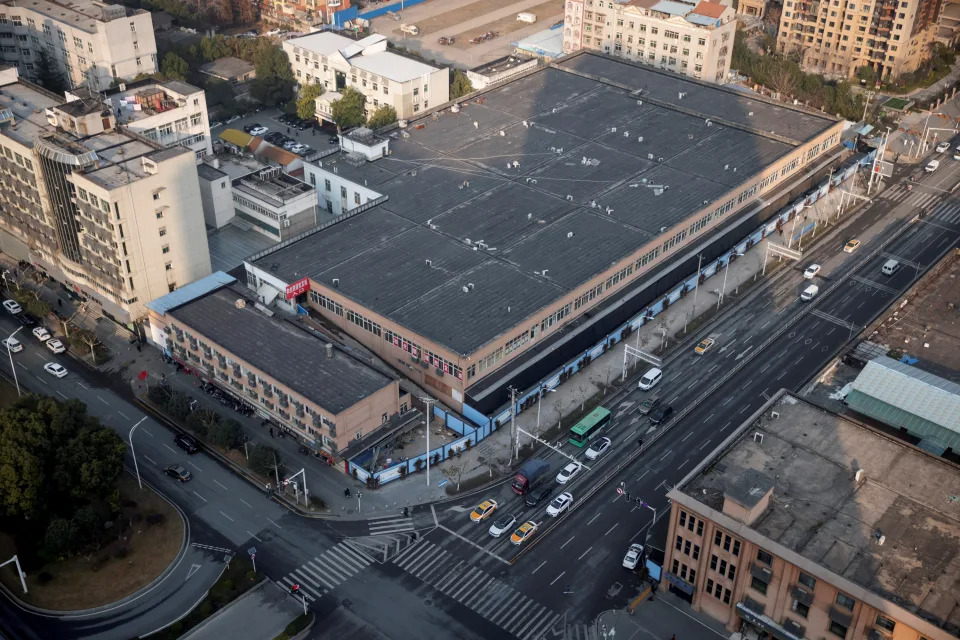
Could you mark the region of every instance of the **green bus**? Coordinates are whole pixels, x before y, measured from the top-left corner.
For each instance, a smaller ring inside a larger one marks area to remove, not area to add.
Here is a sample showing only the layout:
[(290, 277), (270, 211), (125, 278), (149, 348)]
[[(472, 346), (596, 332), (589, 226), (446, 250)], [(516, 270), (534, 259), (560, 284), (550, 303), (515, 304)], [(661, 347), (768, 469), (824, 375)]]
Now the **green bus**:
[(610, 422), (610, 412), (602, 407), (597, 407), (570, 429), (569, 436), (569, 441), (573, 444), (582, 448), (594, 437), (598, 435)]

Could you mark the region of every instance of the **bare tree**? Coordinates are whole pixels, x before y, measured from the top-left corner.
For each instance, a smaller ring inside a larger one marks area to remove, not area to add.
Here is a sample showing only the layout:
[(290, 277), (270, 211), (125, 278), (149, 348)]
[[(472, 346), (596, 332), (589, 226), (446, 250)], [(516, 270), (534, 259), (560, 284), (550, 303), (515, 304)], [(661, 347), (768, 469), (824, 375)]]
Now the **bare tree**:
[(466, 464), (459, 461), (454, 464), (449, 462), (442, 467), (442, 472), (451, 482), (455, 482), (457, 492), (459, 492), (462, 475), (466, 468)]
[(779, 94), (781, 99), (794, 96), (799, 86), (799, 83), (796, 77), (789, 68), (782, 67), (772, 73), (769, 80), (771, 88)]
[(585, 402), (587, 390), (583, 385), (578, 385), (577, 389), (577, 393), (581, 403), (581, 411), (583, 411), (585, 406)]
[(558, 421), (558, 429), (561, 428), (562, 416), (562, 403), (560, 399), (556, 399), (552, 404), (552, 406), (557, 415)]

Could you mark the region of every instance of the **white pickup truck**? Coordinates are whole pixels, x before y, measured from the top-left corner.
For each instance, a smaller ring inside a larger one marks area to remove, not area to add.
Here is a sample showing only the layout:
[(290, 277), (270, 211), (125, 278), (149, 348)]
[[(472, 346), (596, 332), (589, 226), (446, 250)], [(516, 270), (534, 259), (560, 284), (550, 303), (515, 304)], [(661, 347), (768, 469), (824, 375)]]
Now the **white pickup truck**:
[(419, 28), (415, 25), (403, 24), (400, 29), (402, 33), (410, 35), (415, 36), (419, 35)]

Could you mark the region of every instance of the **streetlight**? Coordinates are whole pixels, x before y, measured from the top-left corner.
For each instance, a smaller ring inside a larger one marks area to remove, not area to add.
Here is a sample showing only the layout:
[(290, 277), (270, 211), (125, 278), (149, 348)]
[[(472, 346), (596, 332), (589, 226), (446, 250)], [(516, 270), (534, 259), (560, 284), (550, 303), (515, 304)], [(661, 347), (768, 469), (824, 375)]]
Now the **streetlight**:
[[(434, 399), (427, 397), (421, 397), (420, 400), (425, 403), (427, 412), (426, 429), (426, 483), (429, 488), (430, 484), (430, 446), (429, 442), (430, 422), (431, 413), (430, 408), (431, 403), (436, 403)], [(358, 512), (359, 510), (359, 491), (358, 493)]]
[(552, 393), (556, 391), (555, 389), (551, 388), (541, 387), (538, 395), (537, 412), (537, 417), (536, 428), (535, 432), (539, 437), (540, 417), (540, 408), (543, 395), (545, 392)]
[(142, 491), (142, 483), (139, 472), (138, 465), (135, 453), (132, 437), (135, 430), (146, 418), (146, 415), (132, 427), (129, 433), (128, 437), (131, 449), (131, 451), (135, 465), (135, 469), (138, 481), (139, 487)]
[(729, 264), (734, 256), (738, 257), (742, 257), (746, 254), (734, 251), (727, 259), (725, 265), (724, 274), (724, 278), (721, 292), (718, 298), (718, 311), (725, 295), (725, 289), (727, 280), (727, 276), (729, 268)]
[(11, 368), (13, 375), (18, 396), (21, 396), (21, 392), (18, 381), (12, 356), (12, 352), (10, 348), (9, 342), (23, 327), (21, 326), (15, 330), (8, 336), (6, 344)]
[[(696, 312), (696, 305), (699, 285), (701, 273), (702, 273), (701, 268), (703, 259), (703, 255), (699, 253), (698, 258), (698, 266), (696, 279), (695, 286), (695, 292), (693, 301), (692, 310), (691, 316), (695, 316)], [(688, 322), (685, 321), (684, 334), (686, 334)]]

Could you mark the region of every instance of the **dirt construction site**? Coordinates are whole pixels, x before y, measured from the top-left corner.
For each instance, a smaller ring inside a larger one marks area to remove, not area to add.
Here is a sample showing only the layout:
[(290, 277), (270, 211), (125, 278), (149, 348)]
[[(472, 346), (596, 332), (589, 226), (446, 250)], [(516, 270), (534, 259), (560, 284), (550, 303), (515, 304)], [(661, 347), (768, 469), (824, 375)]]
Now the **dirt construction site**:
[[(550, 27), (563, 19), (563, 0), (430, 0), (393, 14), (387, 14), (374, 19), (371, 24), (373, 31), (385, 35), (396, 45), (419, 53), (427, 58), (469, 69), (506, 55), (513, 51), (512, 43), (525, 36)], [(519, 21), (516, 16), (521, 12), (534, 14), (537, 20), (533, 23)], [(401, 25), (415, 25), (420, 31), (415, 37), (401, 31)], [(453, 44), (440, 45), (440, 37), (453, 38)], [(487, 36), (482, 42), (471, 42)]]

